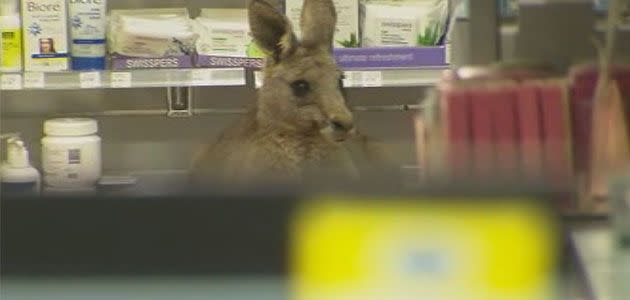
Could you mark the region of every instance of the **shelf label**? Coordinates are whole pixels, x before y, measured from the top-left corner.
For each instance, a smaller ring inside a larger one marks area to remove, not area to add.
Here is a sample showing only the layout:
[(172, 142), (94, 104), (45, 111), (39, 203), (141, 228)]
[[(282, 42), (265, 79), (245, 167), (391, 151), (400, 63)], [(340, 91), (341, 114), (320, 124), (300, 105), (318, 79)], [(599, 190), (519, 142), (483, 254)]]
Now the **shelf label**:
[(213, 70), (209, 69), (193, 69), (191, 72), (191, 79), (193, 84), (198, 85), (211, 85), (213, 81)]
[(0, 77), (0, 88), (3, 90), (18, 90), (22, 89), (22, 75), (20, 74), (1, 74)]
[(361, 72), (347, 71), (345, 72), (344, 73), (343, 86), (346, 87), (352, 87), (357, 85), (356, 82), (360, 81), (357, 79), (361, 76)]
[(379, 87), (383, 86), (382, 72), (378, 71), (345, 71), (344, 87)]
[(101, 76), (100, 72), (83, 72), (79, 74), (80, 86), (80, 87), (85, 89), (92, 88), (96, 88), (101, 87)]
[(255, 71), (253, 72), (254, 78), (254, 82), (256, 90), (257, 89), (261, 88), (264, 82), (264, 73), (261, 71)]
[(383, 84), (382, 72), (378, 71), (364, 71), (366, 72), (362, 72), (362, 86), (367, 87), (381, 87)]
[(40, 89), (45, 87), (45, 77), (44, 73), (40, 72), (27, 72), (25, 73), (24, 74), (24, 88), (38, 88)]
[(110, 81), (112, 89), (113, 88), (130, 88), (132, 85), (132, 74), (129, 72), (112, 72), (110, 76)]

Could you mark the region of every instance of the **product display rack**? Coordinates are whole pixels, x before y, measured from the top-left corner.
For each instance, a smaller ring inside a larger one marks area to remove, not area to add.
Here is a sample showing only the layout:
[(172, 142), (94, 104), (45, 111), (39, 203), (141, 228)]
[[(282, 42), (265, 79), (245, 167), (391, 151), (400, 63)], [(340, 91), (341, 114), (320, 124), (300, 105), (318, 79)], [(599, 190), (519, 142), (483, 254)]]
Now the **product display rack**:
[[(593, 2), (577, 0), (573, 1), (545, 0), (519, 1), (520, 11), (516, 21), (505, 22), (487, 17), (496, 15), (495, 1), (489, 0), (471, 1), (470, 17), (456, 20), (455, 30), (459, 35), (460, 48), (454, 44), (455, 49), (467, 48), (475, 50), (467, 52), (457, 52), (453, 61), (454, 66), (505, 60), (518, 60), (539, 62), (549, 64), (560, 72), (566, 72), (573, 64), (596, 60), (596, 49), (593, 45), (593, 37), (603, 41), (605, 28), (601, 13), (593, 13)], [(565, 219), (577, 220), (569, 226), (567, 239), (573, 249), (574, 263), (580, 278), (577, 285), (586, 292), (578, 299), (600, 300), (609, 299), (626, 299), (630, 296), (615, 293), (615, 285), (626, 283), (628, 264), (615, 263), (615, 256), (628, 255), (620, 250), (614, 237), (615, 230), (608, 219), (612, 216), (595, 214), (587, 211), (581, 211), (573, 213), (565, 213)], [(630, 32), (626, 23), (617, 28), (617, 42), (614, 53), (627, 57), (630, 52)]]
[[(222, 86), (243, 86), (247, 84), (246, 77), (246, 70), (241, 68), (212, 69), (208, 68), (194, 68), (190, 69), (163, 69), (127, 70), (49, 72), (47, 73), (41, 72), (5, 73), (0, 74), (0, 90), (62, 90), (85, 89), (136, 88), (181, 87)], [(428, 67), (421, 69), (378, 69), (345, 71), (345, 86), (351, 88), (376, 87), (400, 87), (431, 86), (438, 82), (442, 73), (448, 67)], [(260, 72), (255, 70), (256, 86), (260, 85)]]
[(29, 90), (33, 89), (56, 90), (91, 89), (130, 88), (172, 87), (205, 86), (240, 86), (245, 85), (244, 69), (166, 69), (106, 71), (58, 72), (45, 73), (41, 72), (7, 73), (1, 75), (2, 90)]

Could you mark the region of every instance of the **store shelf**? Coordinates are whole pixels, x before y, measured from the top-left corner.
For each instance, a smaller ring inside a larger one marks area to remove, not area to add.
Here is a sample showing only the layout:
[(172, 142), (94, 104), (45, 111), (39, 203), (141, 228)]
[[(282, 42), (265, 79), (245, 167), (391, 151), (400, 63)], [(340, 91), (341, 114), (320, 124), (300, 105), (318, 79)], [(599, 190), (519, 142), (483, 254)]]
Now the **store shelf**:
[(291, 298), (287, 293), (288, 285), (287, 279), (282, 277), (247, 276), (232, 278), (224, 278), (213, 276), (198, 276), (160, 277), (154, 276), (138, 277), (121, 277), (103, 276), (101, 277), (61, 278), (3, 278), (3, 299), (22, 300), (85, 299), (115, 300), (120, 299), (149, 299), (160, 300), (183, 299), (226, 299), (287, 300)]
[(439, 81), (447, 67), (428, 67), (421, 69), (375, 70), (345, 71), (345, 76), (346, 78), (344, 83), (346, 87), (396, 87), (419, 86), (430, 86), (434, 85)]
[[(447, 67), (428, 67), (420, 69), (413, 69), (363, 70), (349, 70), (344, 72), (345, 75), (344, 86), (350, 88), (383, 87), (403, 87), (426, 86), (433, 86), (439, 81)], [(254, 73), (256, 89), (262, 85), (263, 81), (261, 72), (258, 71)]]
[(240, 68), (232, 68), (228, 69), (162, 69), (138, 70), (83, 72), (64, 72), (44, 73), (40, 72), (6, 73), (0, 75), (0, 90), (31, 90), (36, 89), (55, 90), (109, 88), (137, 88), (160, 87), (195, 86), (242, 86), (246, 84), (245, 71)]
[[(0, 75), (0, 90), (61, 90), (84, 89), (134, 88), (193, 86), (243, 86), (247, 83), (244, 69), (238, 68), (232, 69), (163, 69), (141, 70), (86, 72), (66, 72), (44, 73), (40, 72), (6, 73)], [(345, 86), (352, 88), (375, 87), (398, 87), (431, 86), (437, 83), (446, 67), (429, 67), (420, 69), (357, 70), (345, 71)], [(255, 86), (260, 87), (262, 80), (260, 71), (255, 71)]]

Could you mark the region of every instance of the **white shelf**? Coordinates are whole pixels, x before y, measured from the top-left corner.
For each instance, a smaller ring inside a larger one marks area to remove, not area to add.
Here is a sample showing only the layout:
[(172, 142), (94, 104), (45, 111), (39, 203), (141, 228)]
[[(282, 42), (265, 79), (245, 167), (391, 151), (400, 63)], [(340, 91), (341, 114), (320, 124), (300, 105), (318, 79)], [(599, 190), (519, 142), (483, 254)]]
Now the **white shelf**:
[[(193, 86), (246, 86), (246, 78), (244, 69), (236, 68), (234, 69), (169, 69), (129, 70), (117, 71), (111, 70), (95, 72), (65, 72), (43, 73), (39, 72), (7, 73), (0, 74), (0, 90), (64, 90), (87, 89), (134, 88)], [(431, 86), (437, 83), (446, 67), (436, 67), (434, 68), (411, 69), (361, 70), (353, 70), (345, 71), (346, 79), (345, 86), (351, 88), (380, 87), (398, 87)], [(259, 87), (262, 83), (259, 72), (255, 72), (255, 86)]]
[(0, 74), (0, 90), (34, 90), (38, 89), (55, 90), (118, 88), (176, 87), (181, 86), (244, 86), (246, 83), (244, 70), (240, 68), (234, 69), (163, 69), (129, 70), (116, 71), (112, 70), (93, 72), (65, 72), (43, 73), (39, 72), (9, 73)]
[(369, 87), (400, 87), (423, 86), (433, 86), (439, 81), (447, 67), (437, 67), (435, 68), (414, 69), (380, 70), (361, 70), (357, 71), (351, 70), (345, 72), (346, 79), (344, 83), (346, 87), (356, 88)]
[[(378, 70), (348, 70), (344, 72), (345, 74), (344, 86), (350, 88), (385, 87), (403, 87), (426, 86), (433, 86), (439, 81), (447, 67), (432, 67), (434, 68), (412, 69), (400, 69)], [(263, 83), (261, 72), (255, 72), (255, 85), (258, 89)]]

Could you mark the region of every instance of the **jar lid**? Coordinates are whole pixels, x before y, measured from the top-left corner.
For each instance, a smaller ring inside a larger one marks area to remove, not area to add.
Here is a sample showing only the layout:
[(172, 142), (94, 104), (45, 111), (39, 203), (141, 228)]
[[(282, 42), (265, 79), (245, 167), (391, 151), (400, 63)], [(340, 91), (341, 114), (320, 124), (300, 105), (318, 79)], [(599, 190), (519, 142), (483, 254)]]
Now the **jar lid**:
[(96, 120), (87, 118), (59, 118), (55, 119), (51, 119), (44, 122), (44, 132), (46, 135), (61, 136), (80, 136), (91, 135), (97, 133), (98, 129), (98, 125)]

